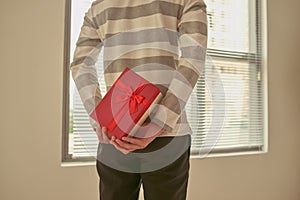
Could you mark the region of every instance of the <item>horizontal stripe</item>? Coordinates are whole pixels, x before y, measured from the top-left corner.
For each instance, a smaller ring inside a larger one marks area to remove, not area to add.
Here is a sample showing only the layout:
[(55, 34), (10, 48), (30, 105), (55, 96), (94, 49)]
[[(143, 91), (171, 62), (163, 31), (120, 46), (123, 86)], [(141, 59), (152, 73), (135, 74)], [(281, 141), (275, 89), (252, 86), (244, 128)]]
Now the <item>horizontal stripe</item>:
[(97, 47), (101, 41), (100, 39), (94, 39), (90, 38), (80, 37), (77, 42), (76, 44), (78, 47), (83, 46), (88, 46)]
[(82, 74), (76, 77), (75, 82), (78, 90), (79, 90), (84, 87), (91, 85), (93, 85), (98, 84), (98, 80), (96, 76), (94, 74), (88, 73), (84, 73), (86, 74)]
[(203, 72), (205, 65), (205, 60), (197, 60), (184, 58), (182, 57), (179, 61), (179, 67), (183, 67), (190, 68), (193, 72), (198, 74), (199, 75)]
[[(169, 88), (168, 87), (174, 77), (173, 75), (174, 73), (174, 69), (170, 70), (166, 69), (165, 70), (159, 69), (155, 70), (155, 69), (149, 67), (145, 67), (149, 69), (148, 70), (137, 72), (137, 73), (145, 79), (152, 83), (156, 85), (161, 85), (165, 87), (165, 88)], [(165, 94), (164, 92), (163, 94)]]
[(171, 45), (177, 47), (178, 45), (179, 34), (177, 31), (171, 30), (164, 28), (152, 28), (144, 29), (144, 28), (141, 30), (133, 30), (119, 34), (118, 34), (113, 37), (108, 38), (110, 39), (105, 40), (104, 45), (106, 47), (110, 47), (124, 45), (138, 45), (146, 43), (150, 43), (167, 42)]
[(145, 57), (145, 54), (147, 57), (164, 56), (169, 56), (175, 58), (175, 59), (179, 57), (179, 49), (177, 48), (170, 49), (173, 47), (165, 43), (162, 43), (159, 48), (159, 43), (156, 44), (152, 43), (148, 44), (136, 46), (124, 46), (114, 47), (104, 48), (103, 54), (104, 58), (103, 56), (104, 61), (114, 60), (118, 59), (129, 58), (140, 58)]
[[(140, 65), (133, 68), (131, 69), (142, 76), (147, 76), (147, 73), (151, 73), (149, 74), (155, 73), (159, 73), (157, 74), (164, 73), (173, 74), (176, 68), (173, 68), (162, 64), (156, 63), (147, 63), (149, 64)], [(178, 61), (174, 59), (174, 62), (176, 62)], [(153, 76), (156, 76), (156, 74), (153, 74)], [(176, 65), (177, 67), (177, 64)]]
[(182, 48), (183, 47), (195, 46), (199, 46), (203, 48), (204, 49), (206, 49), (207, 43), (207, 36), (205, 35), (200, 34), (196, 33), (192, 33), (194, 34), (181, 34), (179, 38), (180, 47)]
[(83, 104), (88, 114), (90, 114), (98, 104), (101, 100), (101, 98), (97, 96), (93, 97), (84, 101)]
[(203, 47), (197, 46), (193, 46), (191, 47), (185, 47), (181, 48), (182, 53), (182, 57), (186, 58), (190, 59), (189, 58), (197, 60), (204, 60), (206, 56), (206, 49), (201, 48)]
[(163, 98), (165, 93), (166, 95), (166, 93), (168, 89), (169, 88), (163, 85), (157, 84), (155, 84), (157, 88), (158, 87), (160, 90), (160, 92), (163, 94)]
[(99, 4), (103, 2), (105, 2), (105, 0), (96, 0), (92, 2), (92, 7), (95, 7)]
[[(178, 63), (179, 55), (174, 53), (162, 50), (151, 48), (143, 48), (145, 49), (134, 50), (136, 51), (131, 51), (125, 54), (121, 55), (117, 58), (118, 60), (127, 59), (142, 59), (146, 57), (168, 57), (173, 58), (175, 63)], [(103, 60), (105, 64), (105, 66), (107, 66), (114, 61), (107, 58), (109, 56), (105, 55), (105, 59), (104, 57)], [(148, 56), (145, 56), (146, 55)]]
[(203, 22), (206, 23), (207, 19), (206, 5), (203, 0), (192, 0), (184, 6), (184, 9), (180, 18), (179, 26), (182, 24), (180, 23), (195, 21)]
[(162, 69), (165, 68), (171, 68), (175, 69), (177, 65), (177, 64), (172, 56), (156, 56), (154, 57), (147, 57), (136, 59), (119, 59), (108, 63), (104, 63), (105, 69), (105, 73), (119, 72), (124, 70), (125, 67), (133, 68), (139, 66), (148, 65), (149, 67), (149, 64), (155, 65), (159, 65)]
[(183, 102), (187, 102), (188, 99), (193, 89), (194, 88), (190, 85), (188, 85), (181, 81), (177, 79), (174, 79), (172, 82), (172, 83), (169, 88), (169, 89), (173, 94), (174, 95)]
[(153, 1), (153, 2), (146, 4), (145, 3), (141, 5), (134, 7), (127, 7), (121, 8), (113, 7), (109, 7), (98, 14), (96, 14), (93, 20), (97, 23), (98, 27), (104, 24), (108, 20), (130, 19), (133, 19), (146, 16), (153, 15), (159, 13), (162, 15), (171, 16), (178, 18), (178, 12), (181, 8), (181, 6), (180, 5), (168, 2), (160, 1)]
[(150, 56), (154, 57), (158, 57), (163, 54), (163, 57), (170, 55), (173, 55), (169, 57), (177, 58), (179, 53), (178, 48), (170, 45), (169, 43), (148, 43), (150, 44), (145, 44), (129, 46), (109, 47), (105, 48), (103, 52), (104, 56), (104, 58), (103, 56), (104, 61), (115, 60), (123, 58), (131, 58), (135, 55), (139, 56), (144, 53), (144, 56), (147, 56), (149, 51), (151, 51), (151, 55)]
[(181, 112), (181, 109), (179, 101), (177, 97), (169, 91), (168, 91), (164, 98), (163, 98), (159, 104), (162, 105), (163, 105), (169, 109), (173, 111), (172, 112), (176, 113), (178, 116)]
[[(109, 7), (121, 8), (130, 7), (134, 7), (139, 6), (144, 4), (148, 4), (154, 1), (159, 1), (157, 0), (146, 0), (140, 1), (142, 0), (132, 1), (117, 1), (101, 0), (97, 0), (93, 2), (92, 6), (94, 9), (94, 13), (95, 11), (99, 13), (108, 8)], [(183, 6), (183, 3), (185, 3), (181, 0), (158, 0), (161, 1), (177, 4)]]
[[(93, 55), (93, 57), (99, 57), (99, 55), (94, 55), (99, 53), (97, 52), (100, 52), (100, 48), (96, 48), (92, 46), (80, 46), (75, 49), (74, 55), (76, 55), (74, 59), (81, 58), (79, 57), (84, 57)], [(96, 52), (93, 51), (98, 51)]]
[(79, 57), (74, 60), (71, 65), (71, 67), (81, 64), (86, 64), (84, 65), (90, 66), (95, 64), (96, 60), (95, 61), (92, 57), (88, 56), (83, 56), (85, 57)]
[(163, 119), (162, 122), (159, 117), (160, 115), (157, 114), (156, 118), (151, 119), (153, 123), (157, 124), (158, 125), (164, 129), (164, 131), (165, 129), (164, 134), (166, 134), (166, 132), (173, 132), (173, 128), (167, 124), (166, 123)]
[(191, 87), (193, 88), (195, 84), (198, 80), (199, 76), (199, 74), (197, 73), (192, 69), (184, 66), (180, 66), (177, 74), (176, 79), (181, 81), (182, 82), (187, 84), (189, 86), (187, 87)]
[(102, 40), (109, 38), (114, 35), (121, 33), (127, 32), (131, 32), (134, 30), (141, 30), (141, 26), (143, 31), (145, 29), (150, 29), (154, 27), (157, 27), (163, 29), (177, 31), (177, 19), (173, 17), (168, 16), (164, 16), (164, 20), (161, 20), (162, 17), (160, 13), (149, 16), (146, 16), (138, 18), (132, 19), (109, 20), (106, 23), (99, 27), (98, 31), (102, 38)]
[(94, 39), (96, 39), (100, 41), (102, 40), (100, 39), (98, 34), (96, 30), (90, 27), (86, 26), (83, 25), (81, 28), (81, 29), (80, 33), (79, 38)]
[(100, 87), (99, 89), (99, 84), (94, 84), (92, 85), (88, 85), (83, 87), (79, 89), (79, 92), (81, 99), (83, 102), (87, 100), (96, 96), (100, 98), (101, 98)]
[(182, 12), (188, 13), (186, 12), (198, 11), (199, 9), (203, 11), (204, 12), (206, 12), (206, 5), (204, 1), (202, 1), (196, 0), (192, 6), (190, 7), (186, 7), (188, 8), (186, 11), (186, 9)]
[(98, 28), (93, 21), (89, 18), (87, 17), (89, 16), (84, 16), (84, 19), (83, 26), (86, 26), (92, 28), (96, 30)]
[(168, 108), (164, 106), (159, 106), (159, 110), (158, 108), (153, 117), (154, 118), (150, 118), (155, 122), (158, 123), (160, 126), (169, 127), (170, 130), (174, 128), (179, 117), (180, 116), (172, 111), (174, 110), (171, 110)]
[(205, 23), (201, 22), (185, 22), (184, 24), (183, 22), (179, 28), (180, 33), (186, 34), (199, 33), (203, 35), (207, 36), (207, 25)]
[[(162, 85), (159, 87), (165, 87), (162, 92), (162, 94), (165, 94), (165, 88), (169, 88), (168, 87), (173, 78), (170, 74), (171, 74), (170, 71), (166, 70), (155, 70), (151, 71), (137, 72), (137, 74), (138, 74), (143, 77), (143, 78), (156, 85)], [(106, 84), (108, 86), (112, 86), (114, 82), (121, 73), (121, 72), (117, 73), (107, 73), (105, 74)]]

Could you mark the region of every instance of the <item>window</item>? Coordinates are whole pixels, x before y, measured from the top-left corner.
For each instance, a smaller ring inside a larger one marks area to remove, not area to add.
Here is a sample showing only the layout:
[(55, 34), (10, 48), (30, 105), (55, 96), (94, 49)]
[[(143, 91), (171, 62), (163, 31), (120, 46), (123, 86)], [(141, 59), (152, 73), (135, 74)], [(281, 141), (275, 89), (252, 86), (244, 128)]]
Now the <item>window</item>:
[[(209, 24), (208, 56), (205, 70), (200, 78), (186, 107), (188, 118), (193, 130), (192, 155), (200, 157), (208, 156), (256, 153), (267, 151), (267, 89), (265, 57), (266, 52), (264, 48), (265, 44), (264, 35), (266, 25), (264, 21), (265, 10), (264, 6), (265, 0), (206, 0)], [(85, 11), (89, 8), (92, 0), (86, 0), (76, 1), (66, 0), (65, 55), (64, 105), (63, 118), (63, 161), (75, 161), (92, 160), (95, 156), (98, 142), (95, 133), (90, 127), (88, 115), (85, 111), (68, 69), (73, 54)], [(101, 87), (101, 92), (105, 93), (101, 64), (101, 54), (96, 65)]]

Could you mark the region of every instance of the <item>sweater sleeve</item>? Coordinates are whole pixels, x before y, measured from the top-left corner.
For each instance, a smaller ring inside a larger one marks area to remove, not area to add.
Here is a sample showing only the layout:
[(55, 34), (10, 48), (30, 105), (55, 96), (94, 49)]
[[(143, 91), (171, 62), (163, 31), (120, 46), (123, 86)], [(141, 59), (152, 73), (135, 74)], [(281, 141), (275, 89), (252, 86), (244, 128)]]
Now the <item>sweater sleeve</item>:
[[(97, 27), (93, 19), (92, 12), (91, 8), (85, 13), (83, 25), (81, 26), (81, 30), (77, 41), (75, 50), (73, 60), (70, 66), (71, 73), (76, 86), (85, 109), (89, 115), (93, 111), (95, 107), (100, 101), (102, 97), (101, 96), (97, 72), (95, 64), (96, 62), (102, 47), (102, 43), (97, 33)], [(90, 118), (90, 123), (93, 128), (97, 125), (97, 122)]]
[(184, 0), (184, 5), (177, 29), (179, 33), (179, 42), (181, 55), (179, 59), (179, 63), (165, 97), (161, 100), (160, 105), (151, 120), (168, 131), (172, 131), (172, 130), (180, 119), (180, 115), (184, 108), (198, 79), (204, 68), (207, 45), (207, 22), (206, 5), (203, 0)]

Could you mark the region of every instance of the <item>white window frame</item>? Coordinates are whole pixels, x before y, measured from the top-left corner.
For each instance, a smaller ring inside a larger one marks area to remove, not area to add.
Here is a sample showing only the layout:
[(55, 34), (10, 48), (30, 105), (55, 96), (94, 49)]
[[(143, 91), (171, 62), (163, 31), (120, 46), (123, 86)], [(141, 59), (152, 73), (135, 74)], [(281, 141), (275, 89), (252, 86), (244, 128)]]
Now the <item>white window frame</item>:
[[(69, 69), (70, 61), (70, 56), (73, 52), (72, 53), (70, 49), (71, 43), (71, 8), (72, 8), (71, 4), (72, 0), (65, 0), (65, 35), (64, 56), (63, 97), (63, 111), (62, 144), (62, 163), (71, 163), (75, 162), (80, 165), (84, 165), (93, 163), (94, 157), (86, 157), (74, 158), (69, 152), (69, 107), (70, 99), (69, 95), (70, 73)], [(237, 150), (236, 152), (212, 152), (204, 157), (214, 157), (235, 156), (240, 155), (259, 154), (268, 152), (268, 86), (267, 82), (268, 78), (267, 76), (268, 72), (267, 53), (267, 0), (253, 0), (251, 4), (252, 9), (256, 9), (255, 2), (260, 2), (260, 15), (261, 25), (260, 29), (261, 35), (261, 72), (263, 84), (262, 98), (263, 100), (263, 125), (263, 145), (261, 149), (252, 151), (241, 151)], [(198, 155), (191, 155), (192, 160), (193, 159), (203, 158)], [(208, 53), (213, 52), (212, 50), (208, 49)], [(256, 35), (250, 35), (250, 37), (256, 37)], [(250, 24), (250, 26), (255, 26), (255, 24)], [(67, 166), (69, 164), (63, 164)]]

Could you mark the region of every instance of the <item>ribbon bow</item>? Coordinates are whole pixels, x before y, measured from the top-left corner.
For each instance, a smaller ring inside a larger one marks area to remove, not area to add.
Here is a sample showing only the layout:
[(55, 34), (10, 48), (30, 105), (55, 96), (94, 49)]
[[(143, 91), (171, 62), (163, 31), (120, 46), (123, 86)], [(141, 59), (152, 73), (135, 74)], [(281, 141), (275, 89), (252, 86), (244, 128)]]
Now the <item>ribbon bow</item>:
[(129, 105), (129, 111), (130, 115), (138, 111), (138, 105), (143, 105), (141, 106), (146, 107), (148, 103), (149, 103), (145, 97), (140, 95), (141, 91), (145, 88), (146, 84), (142, 84), (139, 88), (137, 88), (134, 92), (132, 88), (126, 85), (119, 80), (115, 85), (122, 93), (116, 97), (116, 103), (124, 102), (124, 104), (123, 104), (118, 112), (114, 114), (114, 117), (109, 124), (107, 128), (110, 132), (117, 126), (117, 122), (123, 117), (126, 112), (126, 106)]
[(119, 97), (118, 95), (116, 100), (119, 104), (119, 102), (128, 102), (129, 104), (129, 108), (130, 114), (132, 114), (138, 111), (138, 105), (142, 105), (144, 108), (147, 104), (147, 100), (144, 96), (140, 95), (140, 94), (144, 88), (145, 88), (146, 84), (142, 84), (139, 88), (137, 88), (134, 92), (132, 88), (124, 84), (123, 82), (119, 81), (118, 82), (116, 85), (116, 86), (122, 93)]

